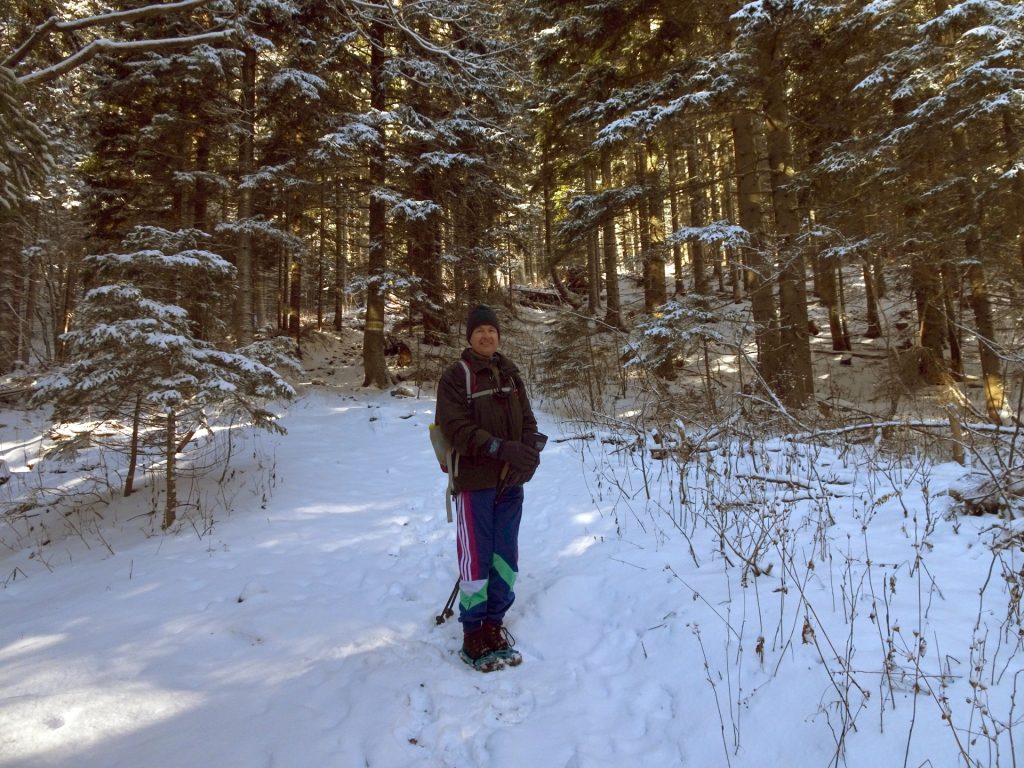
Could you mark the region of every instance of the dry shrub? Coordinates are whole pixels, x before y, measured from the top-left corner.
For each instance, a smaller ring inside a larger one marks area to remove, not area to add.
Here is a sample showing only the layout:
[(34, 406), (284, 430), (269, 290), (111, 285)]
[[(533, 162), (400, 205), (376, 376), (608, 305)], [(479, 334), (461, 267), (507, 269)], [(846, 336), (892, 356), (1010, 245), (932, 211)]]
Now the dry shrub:
[(924, 386), (942, 385), (955, 387), (958, 383), (949, 371), (942, 357), (936, 354), (931, 350), (921, 346), (913, 346), (908, 349), (893, 352), (894, 362), (892, 370), (900, 385), (906, 390), (913, 392)]

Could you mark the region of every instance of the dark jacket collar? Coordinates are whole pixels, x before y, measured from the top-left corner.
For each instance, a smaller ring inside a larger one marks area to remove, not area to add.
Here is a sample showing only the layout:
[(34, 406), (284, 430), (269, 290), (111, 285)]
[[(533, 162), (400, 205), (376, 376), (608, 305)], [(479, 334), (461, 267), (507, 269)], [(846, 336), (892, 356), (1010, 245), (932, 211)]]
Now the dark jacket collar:
[(488, 358), (483, 357), (474, 352), (471, 347), (466, 347), (462, 354), (462, 358), (468, 362), (474, 371), (481, 371), (495, 366), (500, 370), (505, 370), (508, 366), (507, 359), (502, 356), (500, 352), (496, 352), (492, 357)]

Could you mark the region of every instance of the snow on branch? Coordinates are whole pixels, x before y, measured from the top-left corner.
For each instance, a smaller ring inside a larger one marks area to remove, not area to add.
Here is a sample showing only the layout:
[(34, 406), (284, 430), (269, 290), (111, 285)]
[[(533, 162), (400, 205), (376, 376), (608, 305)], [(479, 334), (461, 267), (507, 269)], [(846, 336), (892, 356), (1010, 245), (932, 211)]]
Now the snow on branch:
[(420, 168), (449, 169), (456, 167), (470, 167), (484, 165), (484, 160), (480, 157), (471, 155), (461, 152), (450, 152), (437, 151), (423, 153), (419, 158)]
[(104, 38), (94, 40), (73, 55), (49, 67), (18, 77), (18, 81), (25, 85), (35, 85), (50, 81), (80, 66), (101, 53), (106, 52), (114, 53), (123, 52), (146, 52), (170, 50), (193, 47), (198, 45), (230, 40), (235, 34), (234, 30), (222, 30), (175, 38), (169, 38), (135, 41), (115, 41)]
[(323, 135), (319, 140), (321, 146), (340, 154), (352, 151), (359, 151), (381, 146), (383, 139), (380, 127), (371, 115), (354, 116), (351, 122), (341, 126), (336, 130), (328, 134)]
[(104, 13), (79, 19), (65, 20), (52, 16), (35, 28), (27, 40), (0, 64), (12, 69), (17, 66), (46, 35), (53, 31), (70, 32), (107, 24), (128, 22), (181, 10), (189, 10), (212, 2), (212, 0), (182, 0), (174, 3), (145, 5), (139, 8)]
[(244, 234), (252, 237), (261, 238), (265, 241), (278, 244), (293, 252), (300, 252), (304, 250), (306, 244), (301, 239), (282, 229), (275, 224), (260, 217), (251, 218), (218, 224), (214, 230), (219, 234), (228, 233), (237, 235)]
[(684, 227), (674, 232), (666, 238), (666, 244), (673, 245), (691, 241), (698, 241), (705, 244), (723, 244), (729, 246), (742, 247), (750, 244), (750, 235), (748, 231), (740, 226), (732, 224), (724, 219), (703, 227)]
[(272, 94), (292, 87), (300, 93), (303, 98), (312, 101), (319, 100), (321, 92), (327, 91), (329, 87), (325, 80), (313, 74), (292, 68), (286, 68), (277, 72), (271, 79), (269, 90)]

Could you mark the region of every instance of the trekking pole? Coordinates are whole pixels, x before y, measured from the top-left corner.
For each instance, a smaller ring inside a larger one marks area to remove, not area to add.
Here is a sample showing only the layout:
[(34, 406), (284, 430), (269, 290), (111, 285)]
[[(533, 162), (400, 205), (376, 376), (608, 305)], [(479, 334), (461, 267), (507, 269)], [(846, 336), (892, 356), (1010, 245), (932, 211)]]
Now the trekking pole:
[(457, 578), (451, 593), (441, 613), (435, 617), (436, 624), (439, 625), (443, 624), (446, 620), (454, 615), (453, 607), (458, 594), (460, 582)]
[(510, 465), (505, 462), (500, 473), (495, 495), (495, 504), (497, 504), (506, 488), (510, 469)]

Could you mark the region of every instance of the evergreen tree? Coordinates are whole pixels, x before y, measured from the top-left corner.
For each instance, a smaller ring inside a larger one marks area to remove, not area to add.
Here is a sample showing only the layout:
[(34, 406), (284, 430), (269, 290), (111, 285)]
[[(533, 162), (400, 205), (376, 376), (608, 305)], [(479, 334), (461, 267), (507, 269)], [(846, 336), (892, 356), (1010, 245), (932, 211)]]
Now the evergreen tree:
[[(97, 426), (115, 422), (132, 424), (128, 449), (130, 466), (135, 466), (139, 451), (139, 437), (155, 430), (162, 436), (166, 489), (163, 528), (173, 524), (176, 514), (176, 457), (180, 450), (181, 435), (220, 418), (231, 424), (241, 416), (252, 426), (281, 431), (265, 403), (294, 397), (294, 391), (273, 369), (245, 355), (221, 350), (202, 338), (202, 332), (217, 322), (219, 306), (234, 274), (232, 266), (213, 252), (194, 246), (200, 233), (147, 228), (130, 232), (125, 251), (91, 256), (85, 260), (99, 282), (81, 300), (76, 327), (65, 336), (69, 362), (39, 382), (34, 402), (54, 404), (54, 419), (59, 423), (88, 421)], [(130, 471), (125, 492), (130, 492), (133, 476)], [(90, 432), (85, 430), (78, 439), (88, 440)]]

